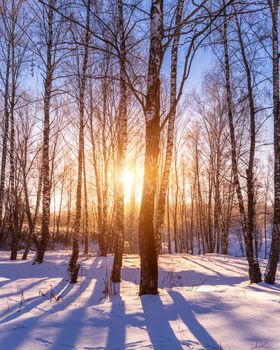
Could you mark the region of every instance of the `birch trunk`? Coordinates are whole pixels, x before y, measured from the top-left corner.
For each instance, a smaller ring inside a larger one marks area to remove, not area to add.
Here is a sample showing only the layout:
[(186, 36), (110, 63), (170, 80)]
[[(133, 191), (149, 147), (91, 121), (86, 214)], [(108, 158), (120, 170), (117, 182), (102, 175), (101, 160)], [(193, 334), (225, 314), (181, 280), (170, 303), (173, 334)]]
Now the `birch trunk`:
[(166, 195), (169, 182), (170, 171), (171, 167), (173, 151), (174, 137), (174, 127), (176, 115), (176, 106), (175, 106), (177, 94), (177, 73), (178, 53), (180, 37), (182, 16), (184, 4), (184, 0), (179, 0), (176, 13), (175, 28), (174, 37), (172, 46), (171, 57), (171, 70), (170, 93), (170, 110), (171, 112), (168, 121), (167, 139), (163, 173), (160, 185), (157, 208), (156, 225), (155, 231), (157, 254), (161, 253), (162, 233), (164, 223), (166, 200)]
[(44, 114), (43, 137), (42, 173), (42, 210), (41, 233), (41, 239), (38, 243), (37, 250), (34, 262), (39, 264), (43, 262), (49, 238), (50, 205), (50, 195), (51, 191), (50, 174), (50, 160), (49, 151), (50, 129), (50, 107), (52, 91), (53, 75), (54, 68), (52, 60), (53, 42), (54, 9), (53, 8), (55, 0), (49, 0), (48, 5), (49, 4), (47, 18), (48, 16), (47, 30), (48, 28), (47, 51), (46, 74), (44, 85)]
[(279, 13), (279, 0), (267, 0), (270, 8), (272, 20), (272, 44), (273, 56), (272, 60), (273, 70), (273, 105), (274, 127), (274, 214), (271, 247), (268, 263), (265, 274), (265, 283), (275, 284), (275, 279), (279, 257), (280, 245), (280, 123), (279, 88), (279, 53), (278, 49), (279, 43), (278, 33)]
[(107, 256), (108, 224), (108, 186), (109, 182), (108, 178), (109, 164), (109, 157), (108, 153), (106, 129), (107, 120), (106, 116), (108, 105), (108, 100), (109, 84), (107, 75), (108, 71), (108, 62), (107, 62), (106, 72), (106, 76), (102, 84), (103, 96), (103, 113), (101, 126), (102, 130), (102, 136), (101, 134), (102, 142), (102, 147), (103, 169), (103, 181), (102, 186), (103, 184), (102, 193), (102, 224), (99, 239), (99, 256)]
[(147, 87), (145, 106), (144, 111), (146, 127), (146, 144), (144, 166), (144, 178), (139, 223), (139, 245), (141, 266), (140, 283), (140, 295), (149, 294), (158, 294), (158, 271), (157, 256), (155, 240), (154, 223), (155, 195), (157, 183), (158, 171), (159, 144), (160, 142), (160, 70), (163, 52), (162, 46), (163, 26), (163, 0), (153, 0), (150, 15), (150, 48), (148, 68)]
[(19, 225), (18, 198), (15, 181), (15, 108), (16, 88), (17, 84), (16, 77), (16, 70), (20, 67), (16, 67), (15, 57), (16, 53), (15, 40), (15, 30), (16, 20), (15, 15), (17, 10), (12, 4), (13, 8), (11, 30), (11, 85), (10, 108), (10, 124), (11, 128), (10, 133), (10, 177), (11, 199), (11, 213), (12, 221), (10, 225), (12, 232), (11, 254), (10, 259), (15, 260), (17, 259), (17, 255), (19, 240), (19, 236), (20, 232)]
[[(250, 67), (245, 50), (240, 24), (237, 17), (236, 18), (237, 30), (240, 48), (241, 48), (241, 52), (246, 74), (249, 106), (250, 120), (250, 143), (249, 162), (247, 170), (246, 168), (247, 180), (247, 194), (248, 198), (247, 202), (248, 222), (248, 235), (251, 241), (256, 236), (255, 233), (256, 228), (255, 221), (255, 205), (254, 172), (255, 149), (256, 139), (256, 134), (255, 111), (255, 104), (253, 92), (253, 86)], [(257, 256), (257, 249), (255, 249), (255, 253)]]
[[(98, 166), (97, 162), (96, 149), (96, 142), (94, 138), (93, 121), (93, 105), (91, 102), (90, 123), (90, 133), (92, 148), (93, 166), (95, 178), (95, 182), (97, 199), (97, 221), (98, 235), (99, 251), (99, 255), (103, 256), (100, 253), (104, 252), (104, 257), (106, 254), (105, 241), (102, 229), (103, 225), (102, 224), (102, 201), (101, 188), (101, 184)], [(91, 101), (92, 99), (92, 94), (91, 96)]]
[(25, 199), (26, 213), (28, 220), (29, 230), (29, 234), (27, 240), (25, 249), (24, 253), (22, 257), (22, 260), (27, 260), (28, 255), (31, 245), (32, 241), (35, 237), (35, 232), (39, 210), (41, 197), (42, 187), (42, 172), (40, 168), (39, 176), (37, 192), (36, 197), (36, 201), (35, 210), (33, 218), (32, 217), (30, 209), (29, 197), (26, 178), (25, 172), (25, 168), (24, 170), (24, 175), (23, 173), (24, 179), (24, 187)]
[(87, 256), (88, 255), (89, 249), (89, 224), (88, 205), (87, 185), (87, 174), (86, 169), (85, 152), (83, 152), (83, 173), (84, 193), (84, 209), (85, 221), (84, 240), (84, 252)]
[(243, 198), (238, 172), (237, 154), (236, 147), (236, 141), (233, 118), (233, 108), (231, 87), (230, 74), (230, 67), (228, 47), (227, 30), (227, 21), (226, 12), (225, 10), (224, 29), (224, 48), (225, 62), (226, 84), (226, 94), (228, 113), (228, 119), (230, 132), (231, 152), (232, 164), (233, 178), (234, 184), (236, 191), (241, 219), (242, 227), (244, 238), (246, 252), (246, 256), (248, 261), (249, 267), (249, 276), (251, 283), (258, 283), (262, 281), (260, 269), (259, 264), (254, 252), (253, 245), (253, 238), (250, 234), (248, 226)]
[(7, 52), (7, 61), (5, 79), (4, 105), (4, 131), (3, 135), (2, 154), (1, 164), (0, 187), (0, 222), (1, 238), (2, 236), (2, 224), (3, 208), (5, 192), (5, 179), (6, 173), (7, 151), (8, 145), (9, 123), (9, 91), (10, 69), (10, 45), (8, 45)]
[(68, 267), (68, 271), (70, 279), (70, 283), (76, 283), (77, 281), (79, 269), (79, 264), (77, 263), (79, 254), (79, 241), (81, 225), (82, 190), (83, 163), (84, 151), (84, 124), (85, 102), (85, 92), (87, 79), (88, 57), (89, 46), (90, 36), (89, 28), (90, 24), (90, 0), (87, 1), (86, 25), (85, 34), (84, 53), (82, 71), (82, 75), (80, 83), (79, 110), (80, 115), (79, 134), (78, 159), (78, 175), (77, 179), (76, 202), (76, 209), (73, 240), (72, 251)]
[(125, 37), (123, 10), (123, 5), (122, 0), (118, 0), (119, 31), (120, 35), (120, 95), (119, 114), (117, 124), (118, 139), (117, 150), (117, 182), (116, 205), (117, 203), (116, 212), (116, 217), (115, 234), (116, 238), (114, 250), (114, 260), (111, 278), (112, 282), (119, 283), (121, 279), (121, 271), (124, 240), (124, 189), (123, 176), (125, 168), (125, 159), (127, 144), (127, 99), (125, 69), (126, 56)]

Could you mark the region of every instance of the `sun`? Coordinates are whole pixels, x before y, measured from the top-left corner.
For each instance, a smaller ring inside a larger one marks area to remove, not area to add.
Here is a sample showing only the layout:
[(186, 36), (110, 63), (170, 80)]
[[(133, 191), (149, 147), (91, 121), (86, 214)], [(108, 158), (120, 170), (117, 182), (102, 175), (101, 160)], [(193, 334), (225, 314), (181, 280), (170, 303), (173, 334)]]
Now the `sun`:
[(131, 169), (125, 169), (125, 170), (122, 175), (122, 179), (124, 188), (124, 201), (126, 205), (130, 203), (131, 202), (132, 192), (134, 192), (135, 197), (135, 201), (140, 204), (141, 198), (141, 187), (140, 185), (142, 181), (142, 175), (136, 171), (135, 171)]
[(133, 184), (133, 174), (131, 170), (125, 170), (122, 174), (122, 179), (124, 187), (125, 189), (126, 187), (127, 185), (130, 189), (131, 188)]
[(121, 178), (123, 183), (124, 193), (124, 200), (125, 204), (128, 204), (130, 202), (131, 198), (131, 194), (134, 184), (134, 180), (133, 173), (131, 170), (127, 170), (127, 169), (122, 173), (122, 177)]

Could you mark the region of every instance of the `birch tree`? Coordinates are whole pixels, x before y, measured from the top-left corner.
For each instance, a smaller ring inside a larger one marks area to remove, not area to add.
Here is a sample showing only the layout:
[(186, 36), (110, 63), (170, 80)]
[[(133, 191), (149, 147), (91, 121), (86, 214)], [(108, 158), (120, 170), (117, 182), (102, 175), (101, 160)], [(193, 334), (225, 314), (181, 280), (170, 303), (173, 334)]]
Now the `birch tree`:
[(76, 201), (76, 212), (74, 228), (73, 243), (72, 254), (69, 262), (68, 269), (69, 274), (71, 283), (76, 283), (78, 275), (79, 269), (79, 264), (77, 263), (79, 252), (79, 240), (81, 224), (82, 196), (82, 182), (83, 170), (84, 148), (84, 127), (85, 119), (84, 121), (85, 109), (85, 94), (86, 88), (87, 76), (89, 53), (90, 31), (89, 33), (90, 24), (90, 20), (91, 2), (92, 1), (88, 0), (86, 7), (86, 24), (84, 44), (84, 50), (82, 66), (82, 74), (79, 83), (79, 133), (78, 156), (78, 173), (77, 178)]
[(50, 156), (50, 135), (51, 113), (51, 105), (54, 89), (54, 80), (56, 71), (60, 60), (59, 55), (59, 48), (62, 32), (62, 21), (56, 17), (56, 13), (54, 7), (57, 3), (57, 0), (48, 0), (47, 5), (34, 4), (34, 16), (38, 16), (38, 23), (37, 27), (38, 33), (43, 39), (43, 52), (40, 41), (36, 44), (35, 50), (44, 69), (43, 106), (44, 113), (43, 126), (42, 164), (42, 206), (41, 229), (41, 237), (39, 239), (34, 263), (42, 264), (49, 239), (50, 208), (51, 192)]
[(140, 295), (149, 294), (158, 294), (158, 273), (157, 258), (154, 229), (154, 215), (155, 199), (158, 171), (158, 163), (160, 136), (160, 70), (162, 61), (163, 49), (162, 45), (163, 31), (163, 0), (152, 0), (152, 4), (150, 14), (150, 46), (148, 66), (147, 86), (144, 111), (146, 127), (146, 139), (144, 167), (144, 178), (140, 211), (139, 226), (139, 241), (141, 268), (140, 283)]
[(170, 90), (170, 100), (171, 112), (168, 121), (168, 125), (166, 147), (164, 165), (163, 173), (162, 175), (158, 199), (156, 222), (156, 226), (155, 231), (157, 247), (157, 253), (160, 253), (161, 240), (165, 214), (166, 196), (168, 186), (170, 170), (171, 166), (173, 149), (174, 137), (174, 128), (176, 113), (177, 82), (177, 74), (178, 54), (180, 37), (182, 17), (184, 5), (184, 0), (179, 0), (177, 5), (174, 35), (171, 52), (171, 67)]
[(117, 174), (116, 213), (115, 236), (115, 244), (114, 259), (111, 280), (116, 283), (120, 282), (121, 277), (120, 274), (122, 264), (122, 260), (124, 239), (124, 181), (123, 176), (125, 168), (125, 159), (127, 144), (127, 94), (126, 71), (125, 65), (126, 61), (125, 30), (124, 25), (123, 4), (122, 0), (118, 0), (118, 27), (120, 39), (120, 53), (119, 57), (120, 75), (120, 92), (119, 113), (117, 123)]
[(273, 107), (274, 129), (274, 210), (273, 227), (271, 245), (271, 249), (265, 275), (265, 282), (267, 283), (274, 284), (279, 257), (280, 245), (280, 116), (279, 93), (279, 35), (278, 31), (279, 15), (279, 0), (267, 0), (271, 15), (272, 31), (271, 29), (272, 47), (272, 70), (273, 92)]
[[(262, 281), (261, 273), (258, 261), (255, 254), (253, 246), (253, 242), (252, 227), (248, 228), (248, 221), (245, 210), (244, 202), (238, 171), (237, 151), (236, 140), (233, 116), (233, 106), (231, 84), (231, 79), (230, 62), (228, 44), (228, 22), (226, 10), (225, 11), (223, 30), (224, 56), (226, 84), (226, 95), (228, 114), (228, 120), (230, 133), (231, 147), (231, 153), (233, 177), (234, 184), (236, 191), (241, 219), (245, 244), (246, 254), (249, 266), (249, 276), (251, 283), (258, 283)], [(254, 139), (255, 135), (254, 130), (252, 130), (251, 141), (251, 156), (251, 167), (253, 166), (254, 150)], [(250, 78), (247, 74), (247, 81), (250, 86)], [(249, 190), (252, 184), (249, 180)], [(251, 123), (255, 123), (253, 119)], [(253, 217), (249, 219), (253, 221)], [(250, 225), (252, 225), (252, 221), (250, 221)], [(254, 118), (251, 114), (251, 119)], [(254, 114), (254, 111), (250, 112)]]

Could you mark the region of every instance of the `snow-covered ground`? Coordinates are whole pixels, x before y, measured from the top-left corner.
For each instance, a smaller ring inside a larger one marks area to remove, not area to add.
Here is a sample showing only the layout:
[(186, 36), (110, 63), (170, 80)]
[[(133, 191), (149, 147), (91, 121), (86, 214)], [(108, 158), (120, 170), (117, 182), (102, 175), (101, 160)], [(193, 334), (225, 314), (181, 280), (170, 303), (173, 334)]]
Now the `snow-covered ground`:
[(114, 287), (108, 283), (112, 261), (112, 257), (104, 258), (99, 257), (81, 258), (81, 266), (79, 283), (75, 285), (67, 284), (66, 273), (69, 251), (60, 251), (47, 254), (45, 263), (40, 266), (32, 266), (30, 261), (10, 262), (8, 252), (0, 252), (0, 350), (20, 350), (107, 349), (154, 349), (158, 350), (201, 349), (248, 350), (253, 349), (280, 350), (280, 285), (248, 285), (246, 260), (215, 255), (198, 256), (182, 255), (165, 255), (160, 258), (160, 273), (159, 277), (160, 295), (138, 297), (139, 271), (139, 257), (135, 255), (125, 255), (121, 288), (119, 296), (112, 297)]

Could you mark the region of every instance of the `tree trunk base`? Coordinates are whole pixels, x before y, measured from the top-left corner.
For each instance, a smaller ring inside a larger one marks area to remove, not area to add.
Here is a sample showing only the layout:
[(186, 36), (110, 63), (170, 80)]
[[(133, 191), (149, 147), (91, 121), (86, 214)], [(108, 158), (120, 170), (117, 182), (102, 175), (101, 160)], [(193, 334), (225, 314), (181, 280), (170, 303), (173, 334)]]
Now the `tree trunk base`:
[(28, 254), (29, 253), (29, 249), (27, 250), (26, 248), (22, 257), (22, 260), (27, 260)]
[(140, 286), (139, 296), (146, 295), (158, 295), (158, 291), (157, 288), (150, 287), (146, 286)]
[(121, 267), (119, 266), (113, 266), (113, 268), (111, 276), (111, 281), (114, 283), (120, 283), (121, 281)]
[(11, 253), (10, 260), (14, 261), (17, 260), (17, 251), (12, 251)]
[(39, 264), (43, 263), (45, 253), (45, 249), (39, 248), (37, 251), (35, 258), (33, 262), (33, 264), (37, 264), (35, 263)]
[(250, 267), (249, 268), (249, 273), (250, 281), (253, 285), (253, 283), (258, 283), (262, 282), (262, 277), (261, 272), (259, 266), (260, 265), (256, 262)]
[(79, 270), (80, 266), (80, 264), (71, 264), (71, 265), (69, 264), (68, 272), (69, 272), (70, 279), (70, 283), (73, 284), (77, 283)]
[(157, 276), (153, 276), (149, 275), (151, 276), (145, 276), (143, 279), (142, 275), (140, 279), (139, 293), (140, 297), (142, 295), (157, 295), (158, 293), (158, 278)]
[(107, 253), (105, 252), (99, 252), (98, 255), (100, 257), (107, 257)]
[[(269, 266), (265, 274), (264, 282), (268, 284), (275, 284), (276, 275), (277, 267), (277, 261), (276, 263), (273, 267)], [(275, 265), (275, 269), (274, 267)]]
[(12, 245), (11, 250), (10, 260), (17, 260), (18, 244), (18, 239), (14, 237), (13, 237), (12, 241)]
[(273, 285), (274, 283), (275, 285), (275, 280), (274, 276), (272, 276), (269, 274), (270, 275), (266, 275), (264, 281), (265, 283)]

